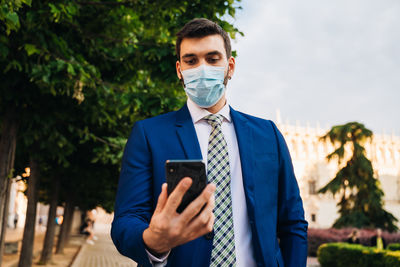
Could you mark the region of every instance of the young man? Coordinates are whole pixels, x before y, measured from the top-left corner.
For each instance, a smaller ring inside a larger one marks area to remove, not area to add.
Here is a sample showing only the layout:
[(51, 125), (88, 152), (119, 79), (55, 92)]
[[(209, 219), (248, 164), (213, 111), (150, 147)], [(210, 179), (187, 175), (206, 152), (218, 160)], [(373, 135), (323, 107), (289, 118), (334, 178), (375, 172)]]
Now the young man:
[[(225, 97), (225, 88), (235, 69), (235, 60), (231, 55), (230, 41), (226, 32), (217, 24), (206, 19), (194, 19), (185, 25), (177, 35), (176, 49), (178, 58), (176, 65), (177, 75), (182, 82), (188, 98), (186, 105), (179, 110), (135, 123), (125, 149), (115, 208), (115, 214), (111, 234), (114, 242), (119, 251), (144, 266), (237, 266), (241, 267), (264, 266), (306, 266), (307, 246), (307, 223), (304, 219), (304, 212), (288, 149), (280, 132), (272, 122), (247, 115), (236, 111), (229, 106)], [(164, 166), (166, 159), (200, 159), (206, 161), (209, 184), (200, 195), (180, 215), (176, 210), (184, 194), (191, 184), (191, 178), (184, 178), (171, 194), (167, 196)]]

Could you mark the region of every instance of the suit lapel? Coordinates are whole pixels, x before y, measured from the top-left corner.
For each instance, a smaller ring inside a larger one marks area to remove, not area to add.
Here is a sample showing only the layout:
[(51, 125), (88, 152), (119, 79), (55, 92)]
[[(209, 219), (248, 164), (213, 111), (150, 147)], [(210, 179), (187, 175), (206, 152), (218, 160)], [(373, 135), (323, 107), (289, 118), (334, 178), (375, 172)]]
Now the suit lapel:
[[(253, 133), (251, 127), (248, 126), (248, 122), (246, 118), (232, 108), (230, 108), (232, 120), (233, 121), (238, 143), (239, 151), (241, 162), (243, 181), (248, 207), (248, 210), (251, 214), (254, 210), (254, 188), (253, 165), (254, 160), (253, 145)], [(202, 159), (201, 149), (199, 144), (193, 122), (186, 104), (181, 109), (177, 111), (176, 122), (175, 126), (178, 137), (187, 159)]]
[(176, 131), (181, 144), (185, 153), (186, 159), (202, 159), (201, 149), (199, 144), (193, 122), (186, 104), (182, 108), (177, 111), (176, 122), (175, 127), (176, 125)]
[(253, 145), (253, 133), (251, 127), (249, 127), (247, 119), (242, 115), (238, 112), (231, 108), (231, 116), (233, 121), (237, 139), (238, 143), (240, 157), (242, 170), (243, 182), (246, 197), (249, 216), (253, 217), (255, 204), (254, 197), (254, 188), (253, 165), (254, 160)]

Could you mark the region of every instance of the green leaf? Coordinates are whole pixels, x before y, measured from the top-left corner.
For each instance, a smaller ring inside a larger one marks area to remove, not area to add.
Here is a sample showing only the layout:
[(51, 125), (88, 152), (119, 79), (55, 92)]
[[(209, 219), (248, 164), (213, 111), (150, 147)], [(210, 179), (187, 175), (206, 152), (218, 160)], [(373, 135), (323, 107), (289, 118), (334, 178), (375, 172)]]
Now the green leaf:
[(6, 16), (6, 20), (10, 22), (15, 26), (19, 26), (19, 18), (17, 14), (18, 13), (12, 12), (8, 13)]
[(72, 64), (68, 63), (67, 65), (67, 69), (68, 73), (72, 75), (76, 75), (76, 73)]
[(8, 47), (1, 43), (0, 44), (0, 54), (2, 58), (6, 58), (8, 55), (9, 51)]
[(22, 71), (22, 67), (20, 63), (18, 62), (19, 61), (13, 60), (8, 64), (7, 65), (5, 69), (4, 69), (3, 73), (7, 73), (10, 69), (13, 69), (18, 71)]
[(32, 44), (26, 44), (25, 43), (24, 48), (27, 53), (29, 57), (30, 56), (34, 54), (40, 54), (40, 50), (34, 45)]
[(49, 3), (48, 5), (49, 5), (51, 13), (55, 14), (60, 13), (60, 10), (53, 4)]
[(32, 0), (22, 0), (22, 2), (29, 6), (31, 6)]

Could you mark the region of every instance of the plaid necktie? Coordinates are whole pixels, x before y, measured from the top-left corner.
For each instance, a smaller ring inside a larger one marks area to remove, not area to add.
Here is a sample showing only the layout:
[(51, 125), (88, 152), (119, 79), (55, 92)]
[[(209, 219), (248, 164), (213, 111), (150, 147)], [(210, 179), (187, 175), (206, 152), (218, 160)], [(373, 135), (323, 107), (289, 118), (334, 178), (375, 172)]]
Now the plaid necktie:
[(212, 129), (208, 145), (208, 181), (216, 184), (215, 203), (215, 207), (214, 211), (215, 217), (213, 246), (210, 267), (221, 266), (235, 266), (235, 248), (233, 222), (230, 183), (230, 172), (228, 151), (227, 144), (224, 138), (221, 128), (223, 117), (220, 115), (210, 114), (203, 118), (212, 126)]

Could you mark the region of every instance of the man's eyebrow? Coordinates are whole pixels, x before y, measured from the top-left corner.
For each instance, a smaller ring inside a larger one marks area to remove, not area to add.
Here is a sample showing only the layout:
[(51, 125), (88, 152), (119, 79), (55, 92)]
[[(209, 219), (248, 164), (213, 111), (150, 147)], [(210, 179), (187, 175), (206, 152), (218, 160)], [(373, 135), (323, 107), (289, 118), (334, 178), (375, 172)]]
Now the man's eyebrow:
[(185, 54), (181, 57), (183, 58), (196, 57), (196, 54), (192, 54), (194, 53), (190, 54)]
[(212, 55), (217, 55), (222, 56), (222, 53), (216, 50), (214, 51), (209, 52), (206, 54), (207, 56)]
[[(220, 51), (214, 50), (215, 51), (211, 51), (206, 54), (206, 56), (215, 55), (221, 56), (223, 55)], [(184, 54), (182, 57), (184, 60), (184, 58), (197, 57), (197, 55), (193, 53), (186, 53), (188, 54)]]

